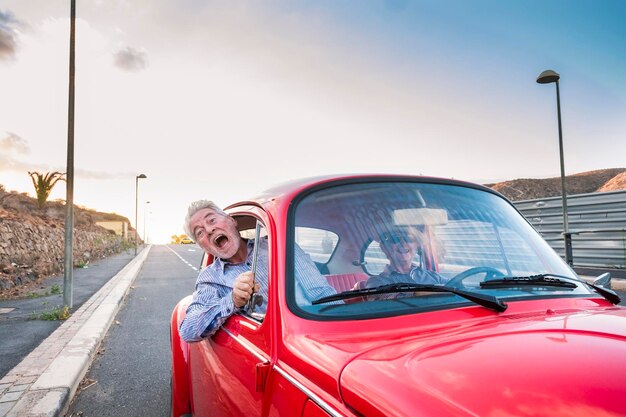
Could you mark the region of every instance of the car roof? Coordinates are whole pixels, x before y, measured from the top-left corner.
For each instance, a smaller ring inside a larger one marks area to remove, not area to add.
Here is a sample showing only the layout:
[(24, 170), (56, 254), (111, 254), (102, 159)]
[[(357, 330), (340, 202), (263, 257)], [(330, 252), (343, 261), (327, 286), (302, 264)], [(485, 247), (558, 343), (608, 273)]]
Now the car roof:
[(370, 181), (404, 181), (431, 182), (435, 183), (456, 185), (480, 189), (497, 195), (501, 197), (503, 196), (496, 191), (482, 185), (459, 180), (436, 177), (411, 175), (371, 173), (364, 173), (362, 174), (336, 174), (295, 179), (286, 181), (267, 189), (251, 199), (234, 203), (224, 208), (226, 210), (240, 206), (251, 205), (256, 205), (269, 209), (269, 206), (275, 206), (283, 204), (289, 204), (292, 199), (304, 191), (310, 189), (326, 184), (347, 182)]

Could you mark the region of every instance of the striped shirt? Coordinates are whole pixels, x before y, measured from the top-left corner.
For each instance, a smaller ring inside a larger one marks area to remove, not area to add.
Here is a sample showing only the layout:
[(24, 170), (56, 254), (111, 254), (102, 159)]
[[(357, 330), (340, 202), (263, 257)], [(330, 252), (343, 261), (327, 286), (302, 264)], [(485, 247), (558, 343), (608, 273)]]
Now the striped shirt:
[[(245, 262), (235, 264), (218, 258), (200, 273), (196, 282), (196, 287), (191, 304), (188, 306), (186, 316), (180, 324), (180, 335), (185, 341), (190, 342), (198, 341), (215, 333), (228, 317), (239, 310), (234, 304), (232, 296), (233, 287), (235, 280), (240, 274), (251, 270), (253, 254), (254, 240), (247, 240), (247, 257)], [(296, 301), (298, 305), (310, 305), (312, 300), (335, 293), (334, 289), (329, 286), (325, 278), (321, 275), (308, 255), (296, 245), (295, 250), (296, 292)], [(255, 312), (264, 313), (267, 307), (268, 279), (268, 243), (266, 238), (261, 240), (258, 254), (255, 280), (260, 286), (259, 294), (264, 298), (261, 306), (255, 308)]]

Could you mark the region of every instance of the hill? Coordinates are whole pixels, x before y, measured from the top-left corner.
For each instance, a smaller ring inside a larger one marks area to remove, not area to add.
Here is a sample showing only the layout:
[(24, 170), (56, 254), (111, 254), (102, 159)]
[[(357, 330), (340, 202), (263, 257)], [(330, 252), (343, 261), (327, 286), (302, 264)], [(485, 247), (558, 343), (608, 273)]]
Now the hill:
[[(613, 168), (590, 171), (565, 176), (566, 190), (568, 195), (621, 190), (626, 190), (626, 168)], [(527, 178), (511, 180), (495, 183), (485, 185), (499, 192), (509, 199), (515, 201), (561, 196), (561, 181), (560, 177), (554, 177), (542, 179), (527, 179)]]
[[(61, 201), (47, 202), (42, 210), (38, 208), (36, 200), (25, 193), (8, 192), (0, 184), (0, 298), (24, 296), (34, 289), (42, 280), (63, 270), (64, 248), (65, 204)], [(74, 207), (74, 237), (73, 256), (75, 266), (86, 266), (90, 261), (112, 255), (130, 247), (133, 243), (109, 230), (97, 225), (97, 221), (113, 221), (130, 223), (126, 217), (113, 213), (105, 213), (82, 207)]]

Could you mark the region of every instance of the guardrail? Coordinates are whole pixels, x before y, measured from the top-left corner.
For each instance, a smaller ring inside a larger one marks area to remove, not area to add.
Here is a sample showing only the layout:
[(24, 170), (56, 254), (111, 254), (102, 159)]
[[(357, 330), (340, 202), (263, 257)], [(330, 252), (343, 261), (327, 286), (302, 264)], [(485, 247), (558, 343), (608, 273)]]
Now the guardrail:
[[(572, 256), (574, 266), (589, 267), (620, 268), (626, 268), (626, 191), (596, 193), (572, 195), (567, 197), (569, 230), (572, 238)], [(513, 203), (542, 236), (565, 259), (565, 252), (563, 232), (562, 199), (558, 197), (519, 201)]]

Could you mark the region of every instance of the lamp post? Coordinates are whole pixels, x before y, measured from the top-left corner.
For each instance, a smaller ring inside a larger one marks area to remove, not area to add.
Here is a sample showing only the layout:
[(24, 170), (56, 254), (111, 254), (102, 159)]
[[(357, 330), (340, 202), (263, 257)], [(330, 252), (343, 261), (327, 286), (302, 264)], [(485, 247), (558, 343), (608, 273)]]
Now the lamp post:
[(146, 230), (146, 219), (148, 211), (147, 208), (148, 206), (146, 205), (150, 204), (150, 201), (146, 201), (144, 207), (143, 226), (143, 239), (145, 243), (148, 243), (147, 235)]
[(135, 217), (135, 256), (137, 255), (138, 239), (138, 180), (141, 179), (145, 179), (148, 177), (144, 174), (139, 174), (141, 175), (136, 176), (136, 187), (135, 192), (136, 196)]
[(68, 106), (68, 129), (67, 152), (66, 185), (66, 207), (64, 237), (64, 276), (63, 299), (64, 305), (69, 308), (73, 308), (73, 231), (74, 223), (73, 200), (74, 178), (74, 120), (75, 86), (75, 34), (76, 4), (75, 0), (72, 0), (70, 6), (70, 40), (69, 63), (69, 83)]
[(563, 231), (565, 251), (565, 260), (569, 265), (573, 265), (571, 234), (569, 234), (567, 204), (567, 200), (564, 165), (563, 146), (561, 117), (560, 100), (559, 83), (560, 75), (552, 70), (544, 70), (537, 78), (537, 83), (542, 84), (556, 83), (557, 108), (558, 122), (559, 142), (560, 164), (562, 196), (563, 220)]

